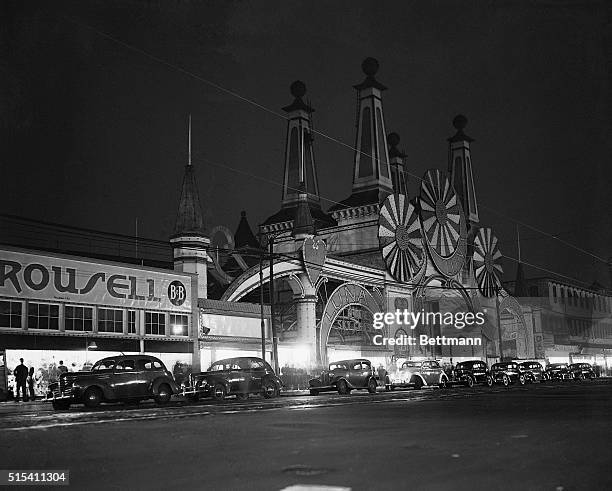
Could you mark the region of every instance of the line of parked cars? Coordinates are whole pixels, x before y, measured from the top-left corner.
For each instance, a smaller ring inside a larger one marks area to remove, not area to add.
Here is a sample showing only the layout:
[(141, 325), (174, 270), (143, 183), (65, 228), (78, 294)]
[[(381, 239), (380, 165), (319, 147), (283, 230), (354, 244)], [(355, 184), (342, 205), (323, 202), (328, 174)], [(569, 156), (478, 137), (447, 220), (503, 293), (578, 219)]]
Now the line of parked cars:
[[(126, 402), (135, 403), (151, 399), (160, 405), (168, 403), (173, 395), (182, 395), (193, 402), (206, 397), (220, 401), (231, 395), (243, 400), (252, 395), (261, 395), (266, 398), (278, 397), (283, 387), (283, 382), (265, 360), (255, 357), (237, 357), (216, 361), (206, 371), (191, 375), (179, 386), (172, 374), (158, 358), (140, 354), (108, 357), (97, 361), (89, 371), (62, 373), (58, 382), (50, 384), (47, 398), (56, 410), (66, 410), (73, 404), (83, 404), (91, 408), (97, 407), (103, 402)], [(595, 378), (595, 372), (589, 363), (561, 364), (550, 364), (545, 370), (538, 362), (507, 362), (497, 363), (488, 368), (486, 363), (478, 360), (460, 362), (451, 370), (447, 370), (436, 360), (404, 361), (399, 368), (384, 375), (384, 381), (369, 359), (360, 358), (333, 362), (318, 376), (309, 381), (310, 394), (317, 395), (323, 392), (336, 391), (340, 394), (350, 394), (351, 390), (363, 389), (375, 394), (379, 385), (384, 385), (387, 391), (408, 387), (416, 389), (431, 386), (447, 388), (453, 385), (463, 385), (471, 387), (478, 383), (492, 387), (495, 383), (507, 386), (512, 383), (526, 384), (554, 380), (582, 380)]]

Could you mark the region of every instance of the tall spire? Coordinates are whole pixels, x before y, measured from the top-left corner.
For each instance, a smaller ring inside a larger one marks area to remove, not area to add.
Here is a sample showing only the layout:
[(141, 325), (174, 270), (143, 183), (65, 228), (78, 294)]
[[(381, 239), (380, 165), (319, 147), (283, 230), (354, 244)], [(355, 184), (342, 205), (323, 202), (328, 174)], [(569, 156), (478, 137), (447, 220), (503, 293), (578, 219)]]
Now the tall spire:
[(479, 216), (472, 169), (470, 145), (474, 140), (468, 136), (463, 131), (467, 125), (468, 119), (462, 115), (457, 115), (452, 122), (457, 131), (455, 135), (448, 139), (449, 145), (449, 163), (448, 165), (452, 183), (456, 192), (460, 198), (463, 209), (467, 219), (470, 224), (470, 228), (474, 228), (479, 222)]
[(304, 83), (298, 80), (293, 82), (290, 87), (290, 91), (294, 98), (293, 103), (282, 108), (287, 113), (287, 132), (285, 148), (285, 156), (284, 177), (282, 195), (282, 204), (283, 208), (295, 206), (299, 199), (299, 194), (298, 190), (300, 183), (304, 184), (308, 202), (320, 208), (320, 202), (317, 176), (312, 143), (311, 115), (313, 111), (312, 107), (304, 102), (302, 98), (306, 92), (306, 87)]
[(188, 161), (187, 165), (191, 166), (192, 165), (191, 156), (191, 114), (189, 114), (188, 133)]
[(188, 157), (188, 161), (184, 169), (184, 174), (181, 195), (179, 204), (174, 232), (175, 236), (186, 234), (204, 234), (205, 230), (194, 168), (191, 161), (191, 115), (189, 115), (188, 134), (189, 146)]
[(404, 157), (407, 156), (396, 147), (400, 141), (400, 136), (396, 133), (390, 133), (387, 137), (387, 141), (389, 145), (389, 151), (391, 174), (394, 193), (408, 195), (407, 182), (407, 176), (404, 167)]
[(362, 63), (361, 67), (366, 77), (363, 82), (354, 86), (358, 93), (358, 115), (356, 141), (356, 150), (354, 160), (353, 193), (370, 190), (376, 190), (380, 201), (388, 194), (392, 192), (392, 185), (382, 105), (382, 92), (387, 88), (376, 80), (375, 76), (379, 68), (379, 62), (373, 58), (366, 58)]

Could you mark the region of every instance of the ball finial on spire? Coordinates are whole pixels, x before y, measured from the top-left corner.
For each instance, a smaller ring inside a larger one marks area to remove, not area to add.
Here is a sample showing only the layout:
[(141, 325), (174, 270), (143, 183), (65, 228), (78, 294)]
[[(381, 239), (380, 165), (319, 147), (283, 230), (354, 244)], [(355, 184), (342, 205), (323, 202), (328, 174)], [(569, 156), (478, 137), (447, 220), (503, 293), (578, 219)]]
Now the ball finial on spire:
[(453, 119), (453, 126), (458, 130), (463, 130), (467, 125), (468, 120), (467, 119), (464, 115), (460, 114)]
[(367, 76), (372, 77), (376, 74), (379, 68), (379, 63), (375, 58), (369, 57), (362, 62), (361, 66), (362, 70)]
[(301, 81), (297, 80), (292, 83), (290, 87), (290, 91), (293, 96), (297, 98), (300, 98), (304, 96), (306, 92), (306, 88), (305, 84)]
[(242, 210), (244, 211), (241, 211), (240, 216), (241, 214), (241, 218), (246, 218), (246, 211)]
[(390, 133), (389, 133), (387, 137), (387, 141), (389, 145), (395, 147), (399, 144), (400, 140), (400, 138), (398, 134), (394, 132)]

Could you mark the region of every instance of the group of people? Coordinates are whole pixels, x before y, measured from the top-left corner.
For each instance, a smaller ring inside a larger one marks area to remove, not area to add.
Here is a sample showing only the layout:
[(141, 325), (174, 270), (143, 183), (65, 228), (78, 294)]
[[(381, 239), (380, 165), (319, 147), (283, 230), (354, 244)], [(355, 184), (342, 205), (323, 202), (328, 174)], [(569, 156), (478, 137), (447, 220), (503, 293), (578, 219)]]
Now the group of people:
[[(24, 359), (20, 357), (20, 364), (13, 370), (13, 374), (15, 381), (15, 402), (19, 402), (20, 398), (20, 393), (25, 403), (30, 399), (35, 401), (36, 395), (34, 387), (36, 381), (35, 370), (33, 366), (28, 368), (24, 363)], [(61, 360), (57, 368), (59, 374), (67, 372), (68, 369)]]

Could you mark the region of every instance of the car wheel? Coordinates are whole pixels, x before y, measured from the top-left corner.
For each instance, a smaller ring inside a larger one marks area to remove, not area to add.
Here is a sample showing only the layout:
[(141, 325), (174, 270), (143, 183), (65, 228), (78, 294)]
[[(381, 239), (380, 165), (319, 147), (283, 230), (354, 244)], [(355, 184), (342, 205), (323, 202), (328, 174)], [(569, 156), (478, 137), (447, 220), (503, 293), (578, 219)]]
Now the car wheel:
[(55, 400), (52, 402), (52, 406), (54, 410), (66, 410), (70, 408), (70, 402), (66, 401), (61, 401)]
[(367, 389), (369, 393), (374, 394), (376, 393), (377, 384), (375, 379), (373, 378), (372, 378), (368, 381), (368, 385)]
[(310, 395), (316, 396), (319, 395), (319, 391), (316, 389), (310, 389)]
[(346, 395), (350, 393), (348, 385), (345, 380), (340, 380), (337, 384), (337, 389), (339, 394), (342, 395)]
[(91, 388), (87, 389), (84, 395), (84, 403), (87, 407), (93, 408), (98, 407), (101, 402), (102, 398), (102, 394), (100, 390), (96, 386)]
[(502, 378), (502, 384), (507, 387), (510, 383), (510, 380), (508, 376), (504, 374)]
[(416, 390), (420, 390), (421, 389), (423, 385), (423, 381), (418, 377), (417, 376), (414, 382), (414, 387)]
[(222, 384), (218, 383), (213, 387), (212, 394), (213, 399), (217, 401), (222, 401), (224, 400), (226, 396), (226, 391), (227, 393), (225, 386)]
[(493, 386), (494, 384), (493, 378), (489, 375), (487, 375), (486, 380), (486, 384), (489, 388)]
[(525, 385), (526, 381), (526, 379), (524, 375), (519, 375), (518, 380), (520, 384), (521, 385)]
[(578, 379), (581, 381), (584, 380), (585, 377), (583, 373), (581, 373), (578, 375)]
[(447, 378), (446, 377), (442, 377), (441, 381), (439, 385), (440, 388), (442, 389), (446, 389), (449, 387)]
[(470, 388), (472, 388), (474, 385), (474, 381), (473, 377), (469, 376), (468, 375), (465, 381), (465, 385)]
[(273, 382), (269, 380), (269, 381), (264, 382), (263, 387), (263, 394), (265, 398), (273, 398), (277, 396), (278, 392), (278, 390), (274, 382)]
[(171, 389), (168, 384), (163, 383), (159, 386), (157, 395), (155, 397), (155, 402), (158, 404), (165, 404), (169, 402), (171, 398), (172, 393)]

